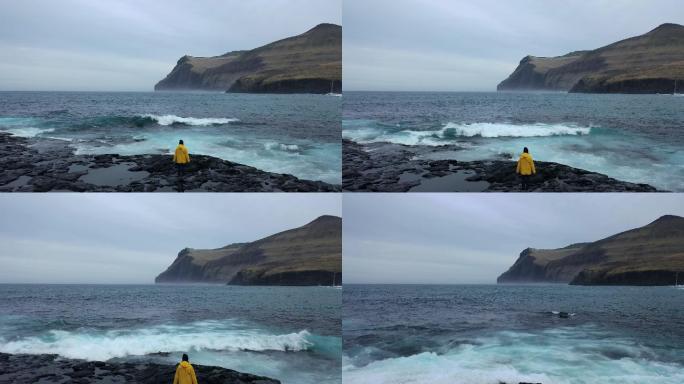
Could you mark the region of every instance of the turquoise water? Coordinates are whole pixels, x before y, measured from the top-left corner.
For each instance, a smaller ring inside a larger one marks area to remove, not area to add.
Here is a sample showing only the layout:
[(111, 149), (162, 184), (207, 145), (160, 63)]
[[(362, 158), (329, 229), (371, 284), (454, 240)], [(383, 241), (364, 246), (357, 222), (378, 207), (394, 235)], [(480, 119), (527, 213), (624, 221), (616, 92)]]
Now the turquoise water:
[[(374, 383), (496, 384), (500, 383), (539, 382), (546, 384), (639, 384), (644, 383), (675, 384), (684, 381), (684, 290), (667, 287), (589, 287), (558, 285), (450, 285), (446, 286), (394, 285), (345, 285), (343, 299), (343, 383)], [(559, 311), (570, 313), (569, 318), (559, 318)]]
[(684, 98), (665, 95), (601, 95), (554, 93), (412, 93), (346, 92), (343, 103), (343, 137), (362, 143), (385, 142), (436, 147), (447, 144), (458, 146), (460, 150), (453, 150), (427, 155), (428, 159), (453, 159), (466, 161), (518, 156), (526, 145), (536, 160), (551, 161), (606, 174), (617, 179), (649, 184), (665, 190), (684, 191)]
[[(57, 354), (64, 357), (100, 361), (149, 361), (177, 365), (182, 353), (188, 353), (193, 363), (217, 366), (276, 378), (287, 384), (339, 383), (341, 350), (340, 323), (341, 291), (333, 288), (305, 287), (260, 287), (160, 285), (0, 285), (0, 353)], [(166, 357), (157, 352), (170, 353)]]
[(180, 138), (184, 140), (191, 153), (209, 155), (252, 166), (266, 171), (291, 174), (304, 179), (319, 180), (339, 184), (341, 180), (340, 126), (341, 98), (318, 95), (261, 95), (194, 92), (129, 93), (83, 92), (0, 92), (0, 130), (27, 137), (43, 137), (60, 139), (80, 154), (116, 153), (125, 155), (155, 153), (170, 154)]

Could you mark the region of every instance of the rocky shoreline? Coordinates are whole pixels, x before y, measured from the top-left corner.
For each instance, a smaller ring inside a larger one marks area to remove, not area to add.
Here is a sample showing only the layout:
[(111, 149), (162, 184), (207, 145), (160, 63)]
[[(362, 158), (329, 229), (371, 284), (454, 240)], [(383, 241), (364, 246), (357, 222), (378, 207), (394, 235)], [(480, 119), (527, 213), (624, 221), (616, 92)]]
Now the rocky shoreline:
[[(343, 191), (383, 192), (514, 192), (521, 191), (519, 178), (515, 173), (516, 163), (510, 159), (473, 161), (441, 160), (426, 160), (428, 156), (461, 150), (457, 145), (447, 145), (438, 147), (412, 146), (388, 143), (361, 144), (348, 140), (343, 140)], [(537, 174), (531, 177), (529, 192), (658, 192), (656, 188), (646, 184), (639, 184), (616, 180), (605, 175), (556, 163), (536, 161)]]
[(16, 137), (0, 131), (0, 165), (2, 169), (0, 176), (0, 192), (37, 192), (60, 191), (93, 192), (172, 192), (176, 191), (219, 192), (340, 192), (340, 186), (319, 181), (303, 180), (291, 175), (266, 172), (256, 168), (204, 155), (194, 155), (182, 178), (178, 176), (170, 155), (152, 154), (127, 156), (115, 154), (93, 155), (76, 155), (66, 142), (59, 140)]
[[(0, 382), (23, 383), (70, 383), (77, 384), (100, 383), (160, 384), (173, 382), (176, 366), (151, 363), (125, 363), (91, 362), (79, 360), (61, 358), (56, 355), (33, 355), (0, 353)], [(199, 383), (207, 384), (279, 384), (280, 381), (266, 377), (243, 373), (228, 369), (218, 367), (193, 365)]]

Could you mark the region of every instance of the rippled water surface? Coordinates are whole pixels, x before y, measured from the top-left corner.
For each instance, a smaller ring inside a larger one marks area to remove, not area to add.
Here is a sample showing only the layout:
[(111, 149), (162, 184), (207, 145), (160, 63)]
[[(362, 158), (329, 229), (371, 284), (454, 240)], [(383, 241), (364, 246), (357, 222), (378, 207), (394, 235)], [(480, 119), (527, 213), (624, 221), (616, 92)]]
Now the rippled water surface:
[[(587, 287), (556, 285), (457, 285), (447, 286), (379, 285), (375, 286), (345, 285), (343, 300), (343, 337), (344, 341), (343, 378), (345, 383), (439, 383), (488, 384), (530, 382), (569, 384), (642, 383), (684, 383), (684, 290), (667, 287)], [(559, 312), (568, 312), (569, 318), (559, 318)]]
[(292, 174), (301, 178), (340, 183), (340, 130), (341, 98), (318, 95), (252, 95), (248, 94), (152, 92), (145, 93), (49, 92), (0, 92), (0, 130), (21, 136), (58, 138), (65, 141), (79, 153), (97, 154), (108, 153), (128, 154), (171, 153), (178, 141), (182, 138), (192, 154), (205, 154), (248, 165), (267, 171)]
[(187, 352), (194, 363), (213, 365), (276, 378), (286, 383), (339, 383), (341, 350), (340, 323), (341, 291), (333, 288), (305, 287), (265, 287), (149, 285), (145, 286), (111, 285), (0, 285), (0, 353), (56, 354), (70, 358), (105, 361), (110, 360), (136, 361), (140, 360), (176, 364), (182, 352)]
[(432, 155), (436, 158), (450, 158), (467, 161), (499, 158), (503, 155), (517, 158), (526, 145), (536, 159), (556, 162), (609, 175), (620, 180), (647, 183), (662, 189), (684, 191), (684, 98), (667, 95), (600, 95), (557, 93), (406, 93), (346, 92), (343, 101), (343, 137), (362, 143), (387, 142), (411, 145), (439, 146), (450, 143), (459, 146), (461, 150)]

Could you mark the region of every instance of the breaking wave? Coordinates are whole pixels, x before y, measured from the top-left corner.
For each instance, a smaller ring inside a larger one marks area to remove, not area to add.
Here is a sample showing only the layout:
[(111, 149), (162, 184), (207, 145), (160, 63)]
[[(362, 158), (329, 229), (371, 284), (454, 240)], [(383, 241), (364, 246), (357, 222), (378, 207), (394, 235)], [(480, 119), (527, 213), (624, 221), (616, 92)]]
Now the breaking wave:
[(361, 143), (384, 142), (407, 145), (424, 145), (437, 146), (451, 143), (463, 138), (513, 138), (590, 135), (593, 128), (577, 126), (569, 124), (541, 124), (478, 123), (468, 124), (460, 124), (449, 122), (440, 129), (430, 130), (412, 130), (408, 129), (398, 130), (394, 128), (365, 126), (343, 129), (343, 137)]
[(24, 137), (35, 137), (43, 133), (53, 132), (55, 128), (46, 128), (46, 129), (31, 127), (19, 127), (15, 128), (11, 128), (3, 129), (4, 132), (8, 132), (15, 136)]
[(504, 137), (534, 137), (553, 136), (576, 135), (585, 135), (590, 134), (592, 128), (561, 124), (529, 124), (521, 125), (498, 123), (488, 123), (458, 124), (450, 122), (440, 131), (444, 137), (450, 136), (481, 137), (489, 138)]
[(157, 124), (165, 126), (176, 124), (181, 124), (193, 126), (205, 126), (226, 124), (240, 121), (236, 118), (205, 118), (183, 117), (172, 115), (161, 115), (145, 114), (140, 116), (142, 117), (154, 120)]
[(307, 330), (286, 334), (276, 334), (260, 329), (249, 328), (225, 321), (200, 321), (186, 325), (161, 325), (140, 329), (100, 330), (81, 328), (75, 331), (59, 330), (49, 330), (39, 335), (24, 337), (14, 340), (4, 340), (0, 337), (0, 351), (5, 353), (44, 354), (57, 354), (67, 358), (84, 359), (94, 361), (105, 361), (112, 358), (143, 355), (161, 352), (221, 350), (232, 351), (304, 351), (313, 348), (312, 336)]
[(11, 134), (15, 136), (24, 137), (34, 137), (43, 133), (53, 132), (55, 128), (42, 128), (36, 127), (40, 124), (40, 120), (32, 117), (0, 117), (0, 130)]
[(269, 142), (264, 144), (264, 147), (268, 150), (277, 150), (289, 152), (296, 152), (300, 150), (299, 146), (295, 144), (285, 144), (279, 143)]
[(491, 337), (480, 338), (471, 344), (461, 344), (445, 353), (425, 352), (407, 356), (382, 359), (360, 366), (356, 365), (354, 357), (347, 356), (343, 357), (343, 383), (363, 384), (401, 383), (408, 384), (428, 383), (441, 384), (477, 384), (534, 382), (562, 384), (584, 383), (637, 384), (648, 382), (667, 384), (681, 383), (684, 379), (684, 371), (679, 363), (657, 360), (653, 350), (628, 339), (616, 337), (607, 337), (590, 328), (580, 329), (561, 328), (537, 333), (515, 332), (502, 332)]

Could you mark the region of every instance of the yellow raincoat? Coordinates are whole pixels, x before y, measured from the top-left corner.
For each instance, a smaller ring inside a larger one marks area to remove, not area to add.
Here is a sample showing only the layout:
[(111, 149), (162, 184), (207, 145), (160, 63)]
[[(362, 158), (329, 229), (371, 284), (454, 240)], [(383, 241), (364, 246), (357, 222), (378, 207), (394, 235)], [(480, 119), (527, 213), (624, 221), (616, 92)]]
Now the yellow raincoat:
[(186, 361), (182, 361), (177, 367), (174, 379), (173, 384), (198, 384), (194, 370), (191, 364)]
[(517, 167), (516, 172), (521, 175), (530, 175), (536, 173), (534, 162), (532, 156), (528, 153), (523, 152), (520, 157), (517, 163)]
[(173, 161), (178, 164), (185, 164), (190, 162), (190, 157), (187, 149), (183, 144), (179, 144), (175, 150)]

